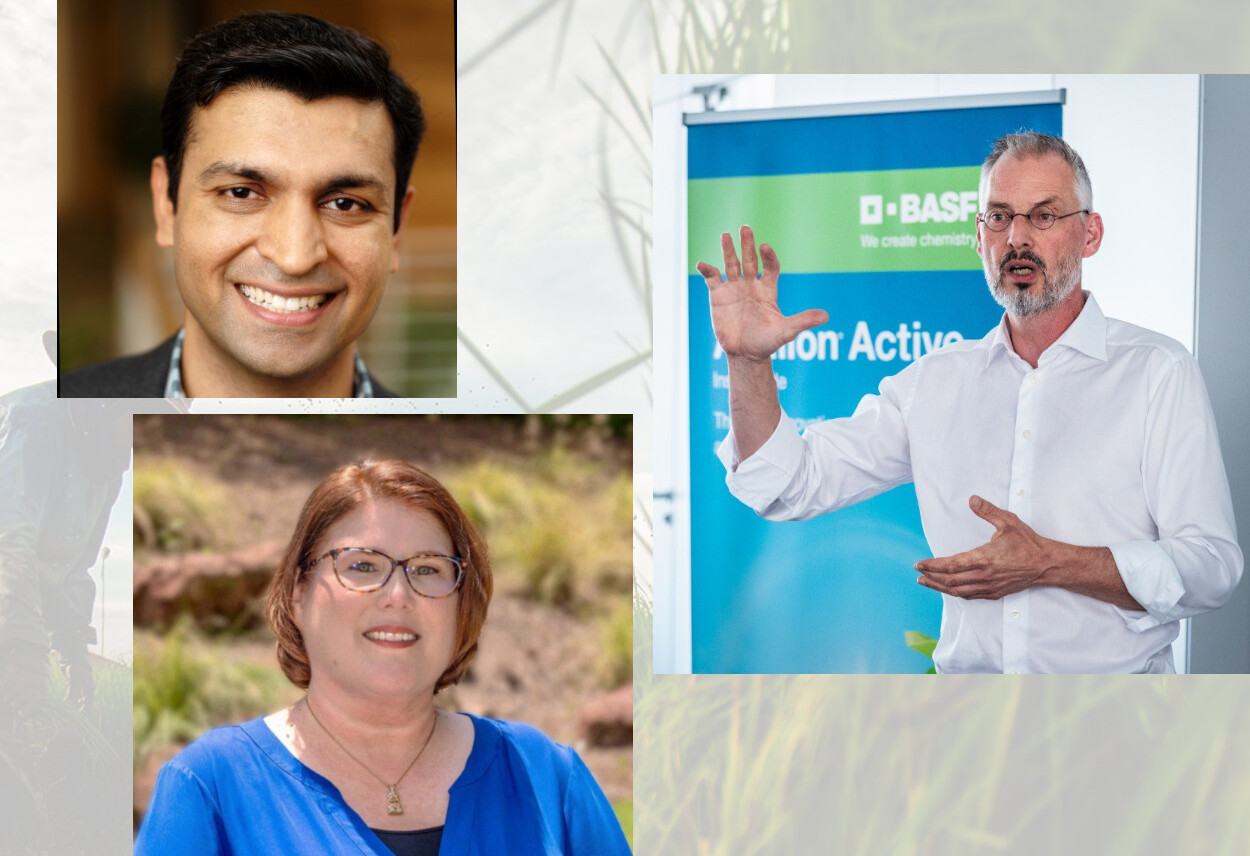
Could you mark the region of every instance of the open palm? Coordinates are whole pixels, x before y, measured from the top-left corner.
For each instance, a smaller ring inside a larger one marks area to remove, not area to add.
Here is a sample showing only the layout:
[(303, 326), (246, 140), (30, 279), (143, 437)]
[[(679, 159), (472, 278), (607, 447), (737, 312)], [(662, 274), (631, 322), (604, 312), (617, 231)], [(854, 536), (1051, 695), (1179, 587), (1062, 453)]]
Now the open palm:
[[(701, 261), (696, 266), (708, 286), (711, 315), (714, 333), (723, 350), (731, 357), (743, 357), (755, 361), (765, 361), (780, 347), (793, 339), (802, 331), (826, 322), (829, 316), (822, 310), (808, 310), (792, 316), (782, 315), (777, 304), (777, 287), (780, 271), (778, 257), (768, 244), (761, 245), (757, 256), (754, 236), (749, 226), (743, 226), (740, 233), (742, 253), (741, 264), (731, 234), (723, 233), (721, 239), (726, 276), (722, 282), (720, 270)], [(763, 260), (763, 276), (759, 271), (759, 259)]]

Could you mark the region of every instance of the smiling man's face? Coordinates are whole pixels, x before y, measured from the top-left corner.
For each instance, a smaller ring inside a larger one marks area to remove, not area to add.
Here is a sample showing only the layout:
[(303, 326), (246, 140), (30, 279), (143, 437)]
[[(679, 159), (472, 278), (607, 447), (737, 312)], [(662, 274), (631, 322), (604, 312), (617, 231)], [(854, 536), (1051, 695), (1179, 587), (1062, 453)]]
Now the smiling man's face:
[[(182, 165), (176, 211), (167, 196), (168, 179), (163, 158), (154, 162), (152, 181), (159, 245), (173, 247), (176, 281), (187, 310), (182, 375), (188, 397), (351, 395), (354, 345), (378, 308), (388, 274), (398, 269), (399, 231), (394, 229), (395, 176), (392, 127), (384, 104), (337, 96), (307, 101), (282, 90), (244, 85), (227, 91), (192, 114)], [(410, 187), (403, 200), (404, 215), (412, 195)]]

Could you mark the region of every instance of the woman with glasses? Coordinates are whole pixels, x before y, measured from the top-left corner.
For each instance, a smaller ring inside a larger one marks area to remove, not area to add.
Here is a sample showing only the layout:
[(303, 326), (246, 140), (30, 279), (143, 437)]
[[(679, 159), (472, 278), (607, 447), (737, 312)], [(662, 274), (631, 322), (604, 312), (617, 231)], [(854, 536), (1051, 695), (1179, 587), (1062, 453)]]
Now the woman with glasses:
[(473, 654), (491, 595), (491, 572), (484, 542), (456, 502), (438, 481), (409, 463), (388, 460), (341, 467), (312, 491), (267, 596), (267, 613), (278, 640), (278, 659), (284, 673), (307, 694), (288, 708), (250, 722), (211, 731), (164, 766), (136, 843), (136, 854), (270, 854), (274, 853), (431, 854), (625, 854), (630, 852), (609, 804), (577, 754), (529, 727), (439, 709), (434, 695), (459, 680)]

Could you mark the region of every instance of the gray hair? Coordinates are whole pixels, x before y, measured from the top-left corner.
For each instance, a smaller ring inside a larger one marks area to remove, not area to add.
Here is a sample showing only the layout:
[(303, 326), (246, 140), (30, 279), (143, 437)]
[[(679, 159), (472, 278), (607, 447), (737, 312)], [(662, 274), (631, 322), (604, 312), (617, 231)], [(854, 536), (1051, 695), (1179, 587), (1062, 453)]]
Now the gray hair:
[(1067, 143), (1059, 137), (1031, 131), (1022, 131), (1017, 133), (1007, 134), (997, 140), (982, 166), (979, 187), (979, 197), (983, 206), (987, 195), (989, 175), (993, 168), (1004, 156), (1039, 157), (1051, 154), (1057, 155), (1070, 165), (1074, 174), (1076, 195), (1081, 208), (1093, 211), (1092, 188), (1088, 172), (1079, 154)]

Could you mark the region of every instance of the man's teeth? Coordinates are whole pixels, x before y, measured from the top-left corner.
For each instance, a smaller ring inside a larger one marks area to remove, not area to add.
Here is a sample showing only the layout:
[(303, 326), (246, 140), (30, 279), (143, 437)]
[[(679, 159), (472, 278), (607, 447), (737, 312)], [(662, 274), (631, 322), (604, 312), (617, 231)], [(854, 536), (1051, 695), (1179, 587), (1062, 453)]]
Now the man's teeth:
[(403, 642), (416, 641), (418, 637), (414, 634), (410, 633), (400, 633), (376, 631), (371, 631), (364, 634), (369, 639), (374, 640), (396, 642)]
[(301, 297), (285, 297), (271, 293), (257, 287), (249, 285), (240, 285), (240, 291), (250, 302), (275, 312), (284, 313), (291, 313), (310, 310), (324, 304), (330, 295), (324, 294)]

